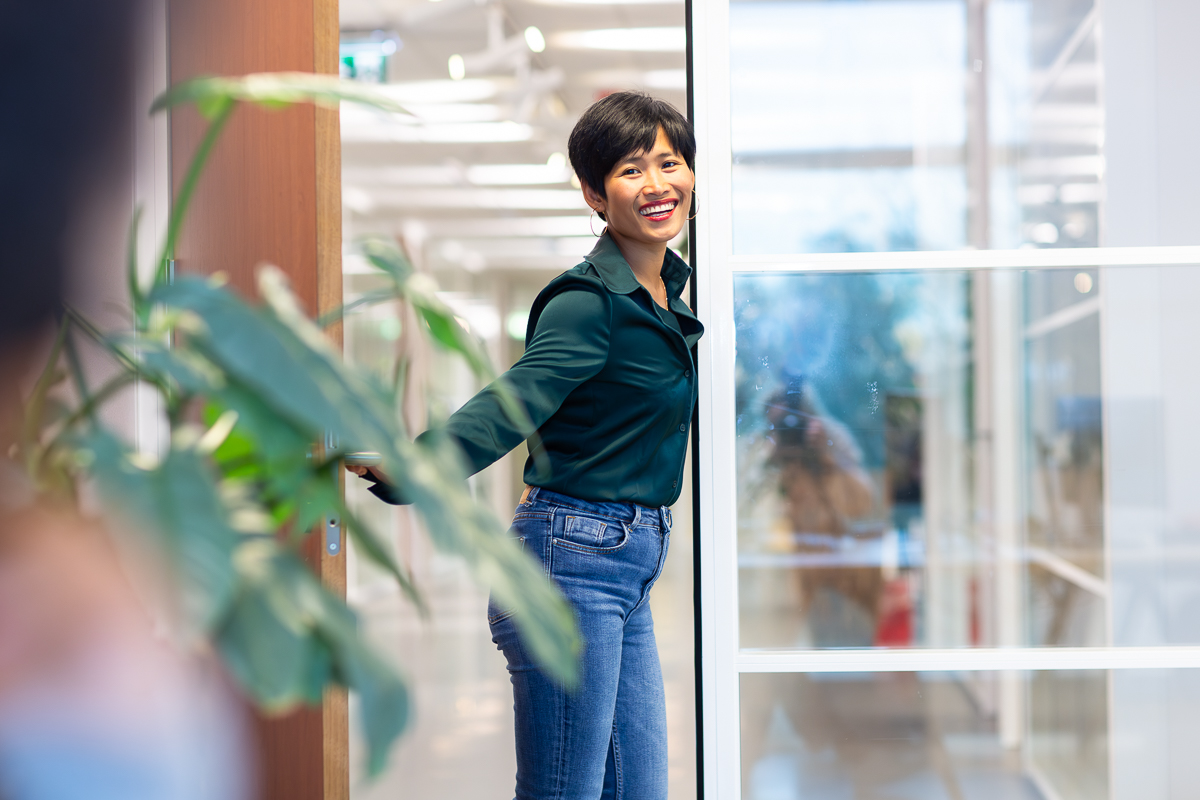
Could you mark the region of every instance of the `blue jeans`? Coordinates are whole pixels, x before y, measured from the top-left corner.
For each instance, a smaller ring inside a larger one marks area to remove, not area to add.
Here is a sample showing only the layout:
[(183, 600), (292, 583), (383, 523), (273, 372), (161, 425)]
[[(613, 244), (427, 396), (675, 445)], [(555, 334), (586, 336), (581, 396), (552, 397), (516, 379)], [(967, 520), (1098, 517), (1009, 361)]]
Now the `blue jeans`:
[(571, 692), (542, 675), (520, 641), (510, 613), (489, 604), (489, 621), (494, 641), (506, 657), (514, 692), (517, 767), (516, 800), (664, 800), (667, 796), (667, 745), (664, 693), (648, 595), (662, 569), (667, 553), (671, 520), (668, 508), (652, 509), (629, 503), (592, 503), (534, 487), (516, 511), (512, 531), (524, 548), (539, 558), (574, 609), (584, 642), (579, 686)]

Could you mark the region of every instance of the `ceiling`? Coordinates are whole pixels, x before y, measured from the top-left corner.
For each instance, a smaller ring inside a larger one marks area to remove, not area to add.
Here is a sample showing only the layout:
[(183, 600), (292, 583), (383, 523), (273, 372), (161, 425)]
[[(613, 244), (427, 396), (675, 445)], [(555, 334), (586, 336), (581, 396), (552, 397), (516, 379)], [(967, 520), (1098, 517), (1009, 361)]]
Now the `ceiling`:
[[(685, 109), (684, 5), (681, 1), (609, 3), (563, 0), (341, 0), (343, 42), (378, 31), (399, 39), (387, 65), (385, 90), (410, 110), (416, 121), (347, 105), (342, 111), (344, 224), (347, 243), (364, 233), (395, 234), (419, 266), (436, 274), (444, 286), (468, 288), (469, 276), (498, 271), (537, 272), (547, 277), (575, 264), (594, 244), (587, 208), (564, 157), (567, 137), (578, 116), (595, 100), (614, 90), (639, 88)], [(458, 55), (466, 76), (451, 80), (451, 57)], [(352, 255), (346, 259), (346, 272), (353, 274), (357, 267)]]

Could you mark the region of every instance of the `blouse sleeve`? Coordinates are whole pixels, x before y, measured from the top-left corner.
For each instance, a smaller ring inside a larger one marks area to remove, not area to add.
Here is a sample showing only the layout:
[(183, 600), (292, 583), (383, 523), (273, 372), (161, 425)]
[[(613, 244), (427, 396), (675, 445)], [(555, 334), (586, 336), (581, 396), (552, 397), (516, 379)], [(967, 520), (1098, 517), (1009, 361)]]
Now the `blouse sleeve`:
[[(552, 416), (575, 387), (599, 373), (607, 361), (611, 327), (611, 302), (602, 288), (579, 284), (571, 284), (545, 302), (525, 351), (516, 364), (500, 377), (523, 405), (534, 428), (538, 428)], [(526, 439), (528, 432), (511, 420), (493, 383), (488, 385), (451, 416), (446, 429), (457, 441), (466, 457), (469, 473), (474, 474), (498, 460)], [(383, 501), (396, 505), (410, 503), (402, 488), (380, 480), (368, 473), (363, 478), (373, 483), (369, 490)]]
[[(552, 416), (575, 388), (597, 374), (608, 360), (611, 323), (611, 302), (602, 289), (580, 286), (576, 284), (555, 295), (544, 305), (524, 353), (515, 365), (500, 377), (523, 404), (534, 427), (538, 428)], [(528, 433), (510, 419), (493, 384), (487, 386), (450, 417), (446, 428), (458, 441), (466, 457), (471, 475), (480, 471), (502, 457), (527, 438)]]

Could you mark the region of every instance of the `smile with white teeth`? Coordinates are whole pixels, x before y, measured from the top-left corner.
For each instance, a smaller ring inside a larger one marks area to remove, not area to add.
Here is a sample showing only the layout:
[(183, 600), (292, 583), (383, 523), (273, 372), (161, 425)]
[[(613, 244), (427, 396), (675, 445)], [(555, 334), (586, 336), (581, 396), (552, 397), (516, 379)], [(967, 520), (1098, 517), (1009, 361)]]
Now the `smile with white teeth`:
[(674, 200), (670, 200), (641, 209), (639, 213), (644, 216), (657, 216), (669, 213), (676, 207), (678, 201)]

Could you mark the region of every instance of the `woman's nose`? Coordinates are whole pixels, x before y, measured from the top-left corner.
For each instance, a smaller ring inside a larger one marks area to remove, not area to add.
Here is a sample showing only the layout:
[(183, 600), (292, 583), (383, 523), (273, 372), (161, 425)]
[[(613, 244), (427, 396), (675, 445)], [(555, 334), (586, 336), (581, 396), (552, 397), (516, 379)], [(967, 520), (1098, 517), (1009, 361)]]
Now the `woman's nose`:
[(644, 189), (645, 193), (650, 194), (661, 194), (670, 190), (664, 174), (655, 172), (648, 172)]

